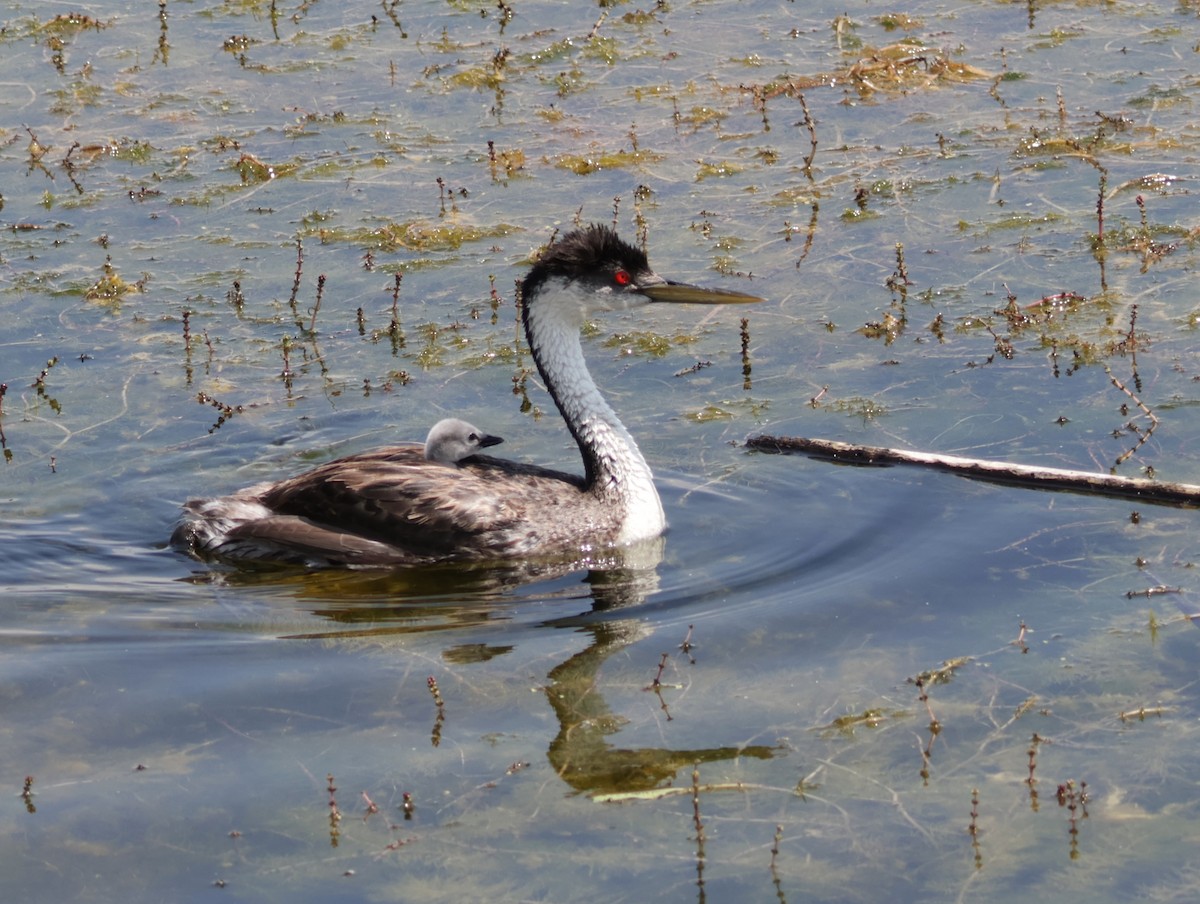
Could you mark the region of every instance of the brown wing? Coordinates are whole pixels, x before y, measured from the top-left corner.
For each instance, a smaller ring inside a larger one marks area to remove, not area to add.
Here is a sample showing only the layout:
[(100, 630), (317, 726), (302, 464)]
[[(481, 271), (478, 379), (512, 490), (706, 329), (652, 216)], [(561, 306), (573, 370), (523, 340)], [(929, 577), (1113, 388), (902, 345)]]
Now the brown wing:
[(240, 561), (262, 560), (277, 563), (303, 565), (320, 564), (365, 565), (410, 564), (416, 561), (395, 547), (359, 535), (332, 529), (293, 515), (271, 515), (238, 525), (227, 532), (214, 549), (217, 556)]
[(420, 447), (392, 447), (336, 460), (267, 488), (259, 498), (275, 515), (242, 524), (230, 531), (228, 541), (264, 541), (295, 552), (299, 558), (322, 558), (341, 563), (379, 564), (434, 561), (449, 557), (476, 558), (514, 555), (543, 545), (547, 530), (537, 512), (582, 494), (582, 479), (570, 475), (483, 456), (471, 457), (456, 465), (426, 460)]

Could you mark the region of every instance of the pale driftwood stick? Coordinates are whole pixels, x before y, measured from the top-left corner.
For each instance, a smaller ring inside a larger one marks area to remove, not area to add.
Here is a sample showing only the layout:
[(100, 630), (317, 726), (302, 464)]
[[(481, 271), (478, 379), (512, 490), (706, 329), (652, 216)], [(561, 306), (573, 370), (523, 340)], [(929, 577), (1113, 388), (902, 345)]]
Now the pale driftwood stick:
[(1048, 489), (1136, 499), (1145, 503), (1183, 507), (1200, 507), (1200, 486), (1047, 467), (1035, 467), (992, 461), (879, 447), (864, 446), (829, 440), (759, 435), (747, 438), (747, 448), (776, 453), (800, 453), (827, 458), (840, 463), (858, 465), (916, 464), (947, 471), (970, 478)]

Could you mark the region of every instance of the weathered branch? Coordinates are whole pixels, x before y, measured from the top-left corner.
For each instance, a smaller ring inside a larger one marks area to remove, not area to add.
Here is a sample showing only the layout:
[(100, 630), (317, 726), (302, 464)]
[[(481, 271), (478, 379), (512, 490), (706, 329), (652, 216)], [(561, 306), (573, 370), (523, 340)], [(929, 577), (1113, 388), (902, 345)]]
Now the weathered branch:
[(1200, 486), (1050, 467), (1036, 467), (992, 461), (879, 447), (864, 446), (829, 440), (759, 435), (747, 438), (747, 448), (774, 453), (800, 453), (829, 459), (839, 463), (863, 466), (901, 464), (921, 465), (980, 480), (1045, 489), (1135, 499), (1148, 504), (1182, 507), (1200, 507)]

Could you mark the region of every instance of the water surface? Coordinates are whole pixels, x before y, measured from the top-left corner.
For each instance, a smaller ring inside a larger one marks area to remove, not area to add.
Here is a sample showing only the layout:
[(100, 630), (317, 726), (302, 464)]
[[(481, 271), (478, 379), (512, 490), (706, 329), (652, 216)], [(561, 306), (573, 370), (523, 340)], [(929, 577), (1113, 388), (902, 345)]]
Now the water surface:
[[(995, 486), (906, 469), (864, 469), (746, 451), (748, 433), (796, 434), (1197, 483), (1195, 238), (1197, 12), (1189, 4), (929, 2), (881, 11), (875, 4), (685, 3), (649, 8), (543, 3), (378, 5), (210, 3), (57, 8), (11, 3), (4, 14), (0, 178), (0, 430), (0, 706), (0, 870), (20, 900), (766, 900), (1088, 900), (1193, 900), (1197, 888), (1194, 750), (1197, 649), (1193, 511)], [(239, 573), (206, 568), (164, 547), (180, 503), (424, 432), (449, 413), (506, 437), (505, 455), (570, 468), (578, 459), (518, 337), (511, 289), (538, 246), (576, 222), (614, 222), (668, 276), (755, 292), (769, 300), (751, 311), (658, 310), (600, 320), (584, 341), (594, 373), (657, 472), (671, 528), (664, 542), (569, 569), (443, 569), (390, 573)]]

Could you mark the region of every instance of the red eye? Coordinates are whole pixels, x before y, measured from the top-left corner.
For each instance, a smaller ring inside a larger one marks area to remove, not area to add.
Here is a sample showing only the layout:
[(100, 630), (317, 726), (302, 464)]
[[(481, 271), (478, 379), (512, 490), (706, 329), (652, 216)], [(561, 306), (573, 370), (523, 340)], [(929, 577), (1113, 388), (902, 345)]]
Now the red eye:
[(624, 269), (618, 269), (614, 274), (614, 280), (617, 285), (622, 286), (627, 286), (633, 283), (633, 277)]

